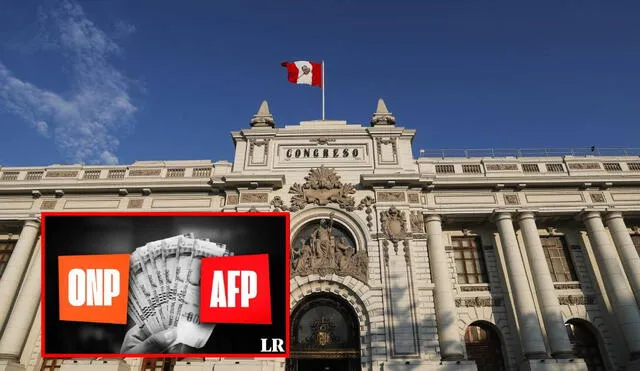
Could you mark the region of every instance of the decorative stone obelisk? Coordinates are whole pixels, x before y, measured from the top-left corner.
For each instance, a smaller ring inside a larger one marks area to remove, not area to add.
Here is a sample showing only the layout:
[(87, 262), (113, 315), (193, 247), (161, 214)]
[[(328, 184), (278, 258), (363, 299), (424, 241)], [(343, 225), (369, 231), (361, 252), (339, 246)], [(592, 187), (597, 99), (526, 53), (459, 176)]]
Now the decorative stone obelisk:
[(261, 104), (257, 113), (253, 117), (250, 122), (251, 127), (269, 127), (274, 128), (276, 123), (272, 115), (269, 110), (268, 102), (265, 99)]

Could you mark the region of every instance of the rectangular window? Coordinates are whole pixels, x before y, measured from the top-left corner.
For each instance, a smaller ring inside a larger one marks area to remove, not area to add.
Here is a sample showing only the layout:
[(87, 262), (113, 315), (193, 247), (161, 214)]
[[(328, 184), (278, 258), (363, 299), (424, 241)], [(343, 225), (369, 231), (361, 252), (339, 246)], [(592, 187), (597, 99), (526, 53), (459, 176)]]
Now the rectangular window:
[(61, 367), (63, 359), (43, 359), (43, 362), (40, 371), (50, 371), (59, 370)]
[(551, 275), (554, 282), (561, 282), (576, 281), (578, 280), (572, 263), (568, 247), (563, 237), (559, 236), (549, 236), (540, 238)]
[(633, 234), (635, 235), (631, 235), (631, 237), (637, 252), (640, 257), (640, 234)]
[(452, 247), (454, 252), (455, 264), (457, 276), (457, 283), (463, 284), (488, 283), (484, 259), (481, 247), (481, 240), (477, 237), (452, 237)]
[(7, 265), (11, 255), (14, 249), (17, 242), (16, 240), (0, 240), (0, 278), (1, 278)]

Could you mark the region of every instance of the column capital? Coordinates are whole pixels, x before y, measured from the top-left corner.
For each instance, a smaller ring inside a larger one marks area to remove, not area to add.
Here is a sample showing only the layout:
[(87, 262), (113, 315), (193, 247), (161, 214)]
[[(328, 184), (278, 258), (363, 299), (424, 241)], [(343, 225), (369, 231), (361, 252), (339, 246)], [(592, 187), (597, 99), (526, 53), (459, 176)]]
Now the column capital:
[(623, 214), (619, 211), (610, 211), (605, 214), (605, 220), (617, 219), (621, 219), (623, 218)]
[(519, 221), (528, 219), (532, 219), (535, 220), (536, 216), (536, 212), (528, 210), (526, 210), (519, 212), (517, 215), (517, 220)]
[(513, 211), (504, 210), (500, 210), (496, 209), (497, 210), (494, 210), (490, 217), (490, 220), (494, 222), (499, 222), (497, 221), (508, 219), (508, 220), (512, 220), (513, 218), (512, 217)]
[(40, 224), (41, 222), (40, 217), (36, 217), (38, 218), (28, 219), (24, 221), (23, 227), (29, 227), (36, 228), (36, 229), (40, 228)]
[(435, 221), (442, 222), (443, 217), (439, 214), (425, 214), (427, 213), (423, 214), (425, 223), (426, 222)]
[(585, 221), (591, 219), (597, 218), (601, 219), (601, 211), (597, 210), (584, 209), (577, 215), (577, 219), (581, 221)]

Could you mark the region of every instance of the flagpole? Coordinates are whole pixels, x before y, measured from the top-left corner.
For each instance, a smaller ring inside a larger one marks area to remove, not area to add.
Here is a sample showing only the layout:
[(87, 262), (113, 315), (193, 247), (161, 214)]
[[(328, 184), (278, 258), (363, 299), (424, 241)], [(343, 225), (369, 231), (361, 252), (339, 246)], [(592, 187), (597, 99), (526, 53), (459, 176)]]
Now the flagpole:
[(324, 61), (322, 61), (322, 73), (321, 71), (322, 77), (322, 119), (324, 122), (325, 118), (325, 81), (324, 77), (325, 77), (324, 65)]

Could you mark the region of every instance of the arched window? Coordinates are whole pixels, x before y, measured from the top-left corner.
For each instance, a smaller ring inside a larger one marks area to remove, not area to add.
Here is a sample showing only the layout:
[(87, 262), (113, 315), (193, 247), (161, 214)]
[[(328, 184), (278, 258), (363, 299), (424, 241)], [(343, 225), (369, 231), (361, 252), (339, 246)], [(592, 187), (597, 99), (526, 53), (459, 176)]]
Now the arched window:
[(496, 330), (490, 324), (479, 322), (473, 322), (467, 329), (465, 335), (465, 340), (468, 360), (475, 360), (479, 371), (498, 371), (505, 370), (505, 367), (502, 352), (501, 341)]
[(588, 370), (605, 370), (605, 366), (599, 349), (598, 341), (595, 334), (591, 329), (587, 322), (576, 319), (568, 320), (565, 326), (568, 333), (569, 339), (573, 347), (573, 351), (576, 357), (584, 359), (587, 366)]

